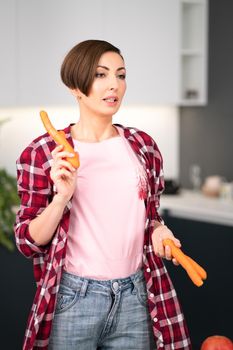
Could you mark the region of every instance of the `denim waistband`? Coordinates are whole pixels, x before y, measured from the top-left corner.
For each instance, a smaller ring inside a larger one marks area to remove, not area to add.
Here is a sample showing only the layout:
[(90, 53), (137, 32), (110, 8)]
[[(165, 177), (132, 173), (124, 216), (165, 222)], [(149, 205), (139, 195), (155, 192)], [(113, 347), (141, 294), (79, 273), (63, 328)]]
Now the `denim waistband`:
[(82, 277), (72, 274), (64, 270), (63, 270), (62, 274), (61, 283), (75, 290), (80, 288), (81, 287), (86, 289), (88, 287), (86, 286), (100, 287), (104, 288), (109, 289), (109, 288), (114, 290), (117, 285), (117, 290), (120, 289), (122, 290), (136, 284), (144, 279), (144, 275), (143, 268), (135, 273), (125, 278), (117, 278), (109, 280), (100, 280)]

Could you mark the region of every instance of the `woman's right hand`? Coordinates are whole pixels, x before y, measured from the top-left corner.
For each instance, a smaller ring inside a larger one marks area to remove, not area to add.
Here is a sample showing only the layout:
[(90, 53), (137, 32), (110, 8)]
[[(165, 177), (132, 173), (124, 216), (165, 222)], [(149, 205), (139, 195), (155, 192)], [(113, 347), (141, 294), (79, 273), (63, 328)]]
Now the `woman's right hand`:
[(56, 198), (58, 198), (66, 203), (70, 200), (74, 192), (76, 184), (77, 170), (64, 158), (68, 157), (72, 157), (74, 155), (68, 152), (63, 151), (64, 145), (59, 145), (53, 150), (51, 154), (52, 154), (53, 160), (50, 173), (51, 178), (55, 185), (57, 194), (56, 193)]

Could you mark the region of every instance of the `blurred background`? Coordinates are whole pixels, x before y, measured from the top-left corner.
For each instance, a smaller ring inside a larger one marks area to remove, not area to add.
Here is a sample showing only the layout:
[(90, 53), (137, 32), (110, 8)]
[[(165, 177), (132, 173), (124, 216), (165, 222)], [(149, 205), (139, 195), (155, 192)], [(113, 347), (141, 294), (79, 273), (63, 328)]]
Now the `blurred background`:
[(232, 16), (233, 2), (229, 0), (216, 1), (198, 0), (84, 0), (0, 0), (0, 218), (0, 304), (1, 347), (5, 349), (20, 349), (26, 321), (35, 290), (31, 264), (13, 248), (11, 224), (18, 204), (15, 194), (16, 159), (29, 142), (44, 132), (38, 113), (42, 109), (47, 111), (54, 125), (60, 129), (79, 119), (77, 103), (60, 80), (60, 66), (66, 53), (78, 42), (89, 39), (100, 39), (109, 41), (120, 49), (124, 57), (127, 70), (127, 92), (121, 109), (114, 117), (113, 122), (136, 127), (149, 133), (156, 141), (163, 155), (166, 189), (161, 198), (161, 212), (167, 224), (181, 240), (185, 251), (207, 269), (208, 279), (200, 289), (192, 285), (182, 268), (176, 268), (166, 263), (181, 302), (190, 330), (194, 350), (198, 350), (202, 341), (209, 335), (218, 334), (233, 337), (231, 315), (233, 311), (231, 298), (233, 290), (231, 257), (233, 244), (233, 143), (232, 139), (233, 121), (233, 48), (232, 44), (233, 32)]

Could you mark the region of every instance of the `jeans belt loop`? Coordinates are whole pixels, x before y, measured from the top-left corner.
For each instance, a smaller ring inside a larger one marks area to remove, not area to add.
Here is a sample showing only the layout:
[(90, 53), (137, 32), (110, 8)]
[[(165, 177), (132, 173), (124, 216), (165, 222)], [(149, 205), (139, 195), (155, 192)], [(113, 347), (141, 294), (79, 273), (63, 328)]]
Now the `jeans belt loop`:
[(81, 287), (80, 293), (80, 297), (85, 297), (88, 285), (88, 280), (86, 279), (84, 279)]

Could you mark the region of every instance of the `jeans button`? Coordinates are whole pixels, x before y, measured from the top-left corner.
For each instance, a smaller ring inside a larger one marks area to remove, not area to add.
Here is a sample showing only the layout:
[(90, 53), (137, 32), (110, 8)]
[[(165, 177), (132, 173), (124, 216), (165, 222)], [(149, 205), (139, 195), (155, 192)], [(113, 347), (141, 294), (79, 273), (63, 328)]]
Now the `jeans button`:
[(119, 287), (119, 283), (115, 281), (115, 283), (114, 281), (112, 286), (114, 291), (117, 292), (117, 291)]

